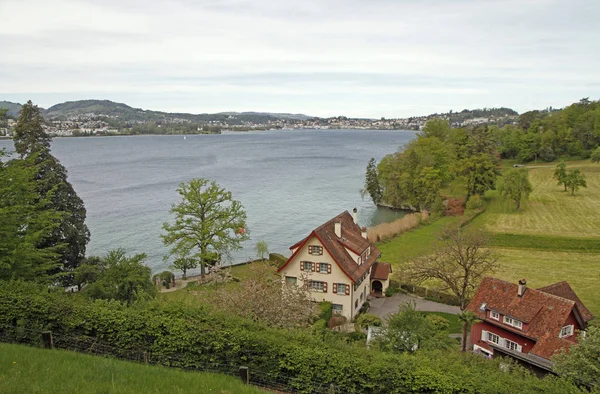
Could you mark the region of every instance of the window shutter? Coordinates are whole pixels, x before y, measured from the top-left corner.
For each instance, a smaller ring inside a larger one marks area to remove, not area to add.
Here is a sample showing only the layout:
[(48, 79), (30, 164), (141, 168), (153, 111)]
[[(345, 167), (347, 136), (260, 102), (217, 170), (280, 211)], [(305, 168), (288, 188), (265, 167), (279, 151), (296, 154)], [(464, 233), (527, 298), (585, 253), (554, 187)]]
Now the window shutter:
[(316, 272), (320, 272), (320, 263), (315, 263), (316, 267)]
[(332, 270), (332, 266), (333, 265), (329, 264), (327, 266), (327, 273), (330, 274)]
[(304, 267), (305, 263), (303, 260), (300, 265), (300, 270), (303, 271), (304, 271)]
[(487, 331), (483, 330), (481, 332), (481, 340), (483, 341), (487, 341)]
[(333, 293), (336, 294), (337, 292), (337, 283), (333, 283)]
[(350, 287), (351, 286), (347, 285), (345, 287), (345, 293), (346, 295), (350, 295)]
[(315, 264), (316, 263), (312, 262), (312, 272), (315, 272)]
[(570, 327), (569, 335), (573, 335), (574, 331), (574, 325), (570, 325), (569, 327)]
[(328, 286), (327, 282), (324, 282), (323, 285), (323, 292), (326, 293), (327, 293), (327, 286)]
[(518, 352), (522, 352), (522, 346), (517, 344), (517, 350)]

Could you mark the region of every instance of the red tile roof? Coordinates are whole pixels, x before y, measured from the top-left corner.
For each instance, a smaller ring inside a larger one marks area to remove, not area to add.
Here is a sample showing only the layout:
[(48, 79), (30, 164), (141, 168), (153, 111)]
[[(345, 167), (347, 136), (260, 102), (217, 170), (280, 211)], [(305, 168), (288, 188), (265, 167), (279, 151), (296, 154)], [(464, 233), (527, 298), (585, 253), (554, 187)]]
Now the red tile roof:
[(389, 276), (392, 271), (392, 269), (391, 264), (383, 262), (375, 262), (372, 267), (370, 279), (374, 279), (385, 280), (389, 279)]
[[(558, 349), (568, 346), (573, 343), (559, 337), (560, 331), (572, 312), (584, 325), (587, 317), (593, 317), (576, 296), (568, 284), (563, 282), (540, 289), (527, 288), (522, 296), (518, 297), (518, 285), (495, 278), (485, 277), (482, 281), (476, 293), (466, 309), (473, 311), (480, 319), (536, 341), (536, 345), (532, 348), (530, 352), (541, 357), (548, 358)], [(510, 327), (488, 318), (487, 310), (492, 310), (504, 315), (520, 320), (524, 323), (522, 330)], [(553, 292), (570, 296), (566, 298)], [(571, 294), (566, 290), (566, 286), (570, 289)], [(576, 306), (578, 301), (582, 307)], [(545, 291), (548, 287), (551, 291)], [(571, 296), (575, 296), (575, 301)]]
[(593, 315), (583, 304), (569, 284), (565, 281), (564, 281), (540, 288), (537, 290), (571, 300), (575, 302), (579, 311), (586, 322), (587, 322), (595, 318)]
[[(351, 280), (355, 282), (362, 277), (375, 262), (381, 253), (373, 244), (362, 236), (360, 227), (354, 223), (353, 217), (347, 210), (313, 230), (308, 236), (301, 241), (293, 245), (291, 249), (297, 248), (296, 252), (290, 257), (286, 263), (277, 270), (280, 271), (291, 261), (302, 248), (309, 239), (313, 236), (317, 237), (338, 265)], [(356, 263), (347, 250), (348, 249), (357, 254), (362, 254), (369, 246), (371, 249), (370, 254), (367, 260), (360, 265)], [(341, 238), (335, 234), (335, 222), (341, 222)]]

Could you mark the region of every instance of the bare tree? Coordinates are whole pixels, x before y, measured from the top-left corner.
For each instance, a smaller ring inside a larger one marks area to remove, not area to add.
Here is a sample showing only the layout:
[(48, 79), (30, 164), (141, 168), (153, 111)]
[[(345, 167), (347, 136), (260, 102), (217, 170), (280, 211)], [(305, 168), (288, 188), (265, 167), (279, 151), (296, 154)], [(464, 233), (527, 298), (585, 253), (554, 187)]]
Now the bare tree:
[(483, 276), (494, 271), (497, 267), (497, 259), (490, 250), (486, 248), (486, 237), (480, 232), (466, 232), (460, 229), (447, 229), (440, 238), (442, 245), (430, 255), (410, 261), (407, 272), (411, 280), (417, 284), (427, 280), (437, 280), (441, 285), (441, 291), (448, 291), (458, 298), (461, 310), (465, 309), (467, 302), (474, 293)]
[[(315, 305), (312, 301), (311, 294), (306, 285), (298, 285), (281, 281), (275, 274), (275, 268), (265, 263), (258, 263), (249, 264), (249, 276), (239, 284), (235, 291), (224, 287), (213, 293), (211, 301), (220, 308), (243, 317), (247, 317), (257, 321), (261, 321), (271, 326), (282, 327), (304, 327), (310, 324), (316, 313)], [(308, 283), (307, 278), (298, 278), (298, 283)]]

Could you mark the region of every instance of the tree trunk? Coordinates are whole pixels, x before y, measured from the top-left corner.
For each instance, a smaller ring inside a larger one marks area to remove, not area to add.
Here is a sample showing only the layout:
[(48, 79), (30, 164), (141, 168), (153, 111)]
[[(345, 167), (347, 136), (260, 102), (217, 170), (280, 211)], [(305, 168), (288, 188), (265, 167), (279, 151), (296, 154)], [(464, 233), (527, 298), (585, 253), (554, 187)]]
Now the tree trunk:
[(522, 201), (518, 200), (516, 202), (516, 210), (518, 211), (520, 210), (520, 206), (521, 202)]
[(466, 352), (467, 342), (466, 344), (467, 340), (468, 325), (466, 321), (464, 323), (463, 321), (462, 334), (462, 352)]
[(564, 185), (564, 191), (567, 191), (567, 186), (565, 182)]
[(185, 281), (186, 277), (186, 272), (187, 270), (185, 268), (181, 271), (183, 271), (183, 278)]
[(205, 263), (203, 262), (201, 262), (201, 277), (204, 277), (206, 272), (205, 269)]

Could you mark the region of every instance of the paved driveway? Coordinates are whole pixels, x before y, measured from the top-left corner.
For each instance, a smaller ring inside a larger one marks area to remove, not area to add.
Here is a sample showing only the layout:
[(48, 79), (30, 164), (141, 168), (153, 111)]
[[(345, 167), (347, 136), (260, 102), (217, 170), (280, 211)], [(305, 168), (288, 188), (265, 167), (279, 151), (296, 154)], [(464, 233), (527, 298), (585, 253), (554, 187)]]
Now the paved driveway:
[(400, 306), (408, 302), (414, 302), (417, 310), (431, 312), (443, 312), (453, 314), (460, 314), (460, 308), (455, 306), (448, 305), (426, 300), (422, 298), (406, 294), (395, 294), (391, 297), (377, 298), (372, 298), (369, 300), (370, 306), (368, 313), (376, 315), (385, 320), (389, 314), (398, 312)]

